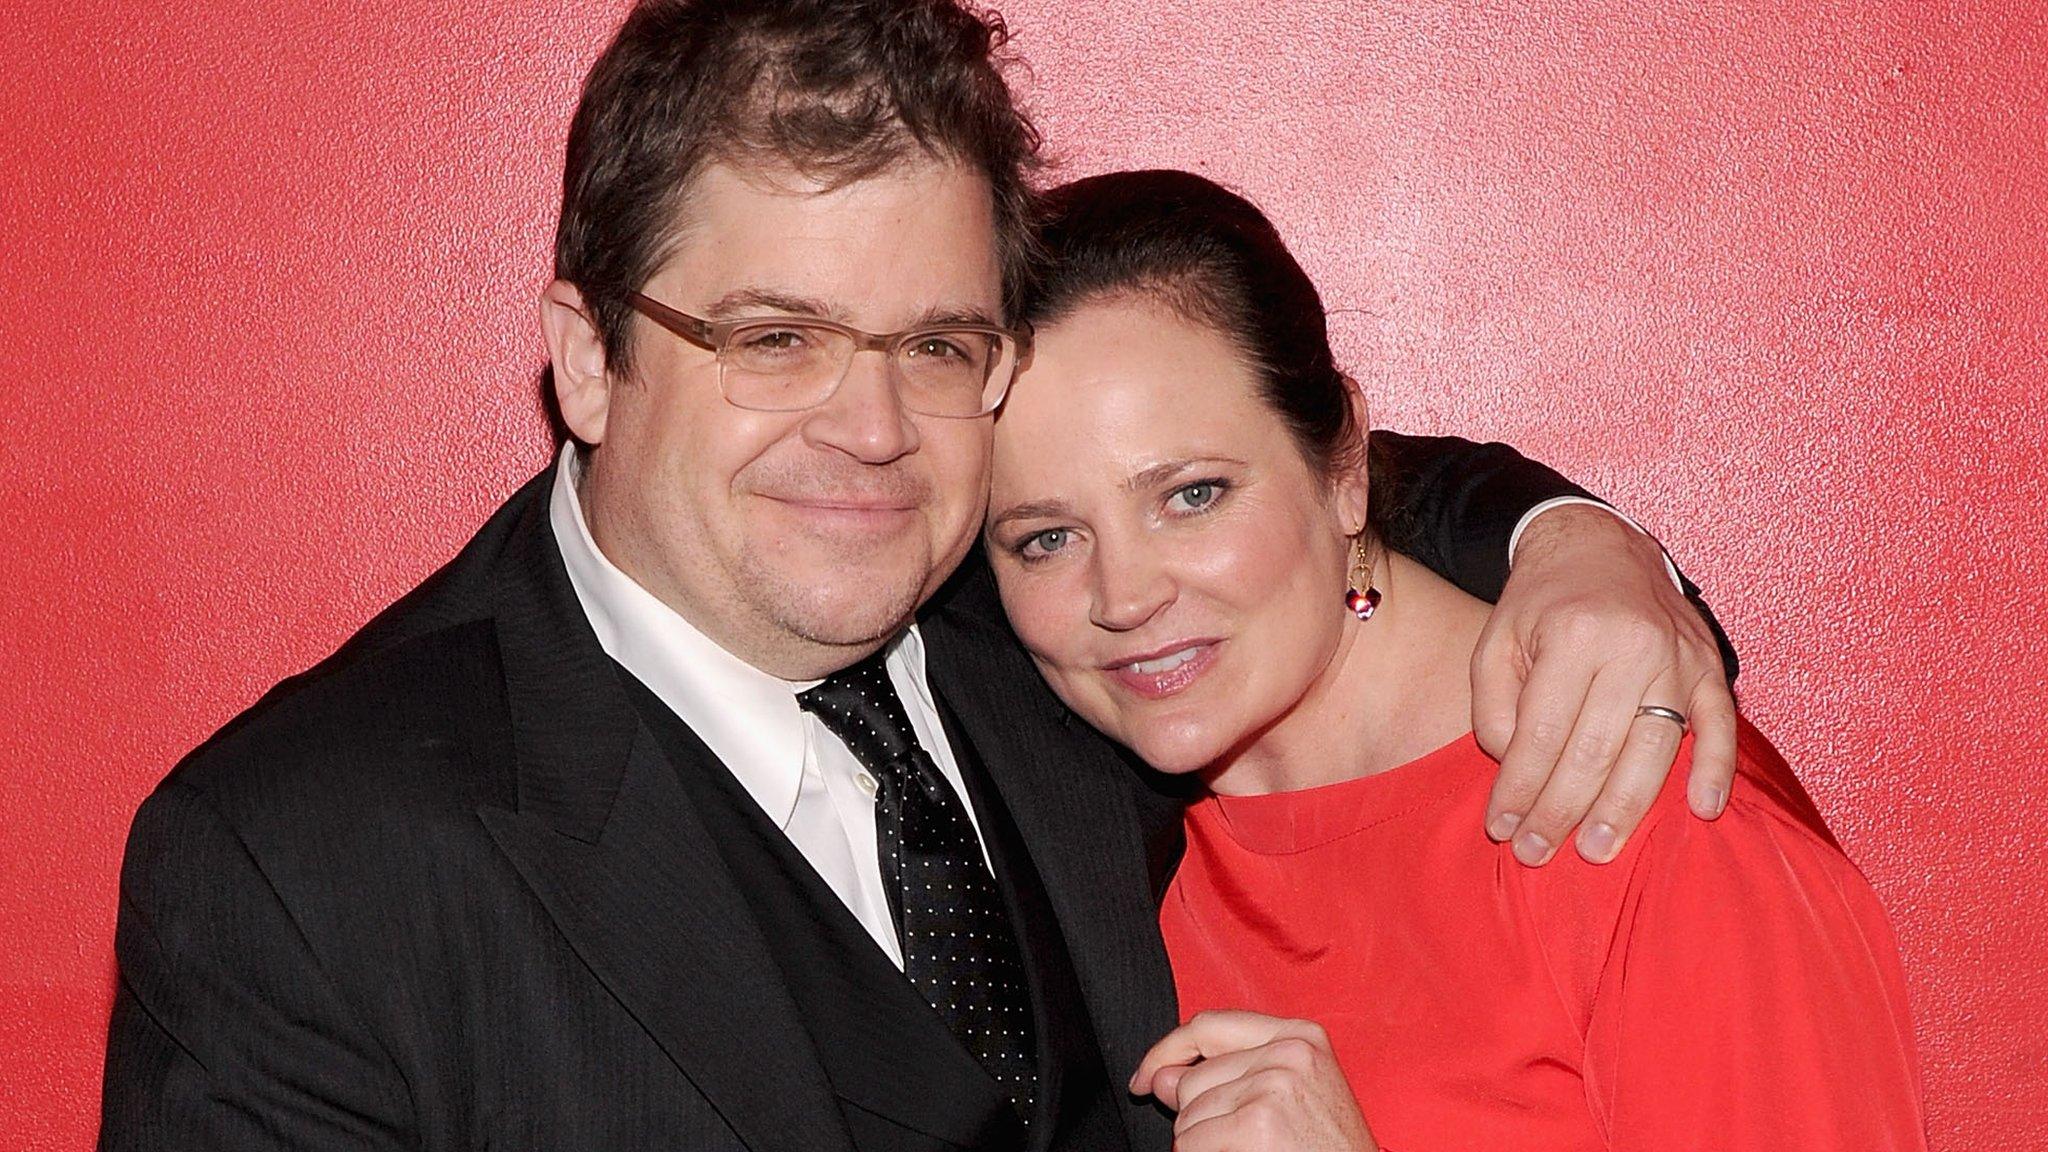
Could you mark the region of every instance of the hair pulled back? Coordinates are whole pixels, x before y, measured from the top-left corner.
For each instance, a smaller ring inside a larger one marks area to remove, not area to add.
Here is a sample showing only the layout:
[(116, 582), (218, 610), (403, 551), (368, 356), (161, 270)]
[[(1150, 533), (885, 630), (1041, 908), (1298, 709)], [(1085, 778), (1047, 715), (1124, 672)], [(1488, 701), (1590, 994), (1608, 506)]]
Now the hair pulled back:
[(1156, 299), (1186, 319), (1223, 335), (1258, 377), (1260, 398), (1283, 420), (1307, 461), (1327, 474), (1358, 465), (1366, 450), (1366, 436), (1354, 413), (1351, 382), (1338, 369), (1329, 345), (1326, 316), (1319, 293), (1266, 217), (1249, 201), (1198, 175), (1176, 170), (1112, 172), (1071, 182), (1047, 193), (1042, 200), (1039, 235), (1041, 260), (1026, 298), (1025, 318), (1045, 327), (1087, 304), (1123, 295)]

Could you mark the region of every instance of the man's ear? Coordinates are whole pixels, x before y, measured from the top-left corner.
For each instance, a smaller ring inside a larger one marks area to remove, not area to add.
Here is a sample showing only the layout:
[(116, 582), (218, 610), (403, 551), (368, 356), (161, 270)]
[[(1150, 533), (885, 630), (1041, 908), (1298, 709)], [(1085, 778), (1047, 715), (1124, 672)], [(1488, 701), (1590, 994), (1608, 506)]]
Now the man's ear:
[(604, 437), (612, 386), (603, 338), (588, 312), (579, 288), (558, 278), (543, 291), (540, 302), (540, 316), (551, 359), (554, 392), (564, 422), (576, 439), (587, 445), (599, 445)]
[(1368, 406), (1362, 389), (1347, 375), (1343, 379), (1352, 408), (1353, 426), (1357, 441), (1340, 457), (1339, 472), (1333, 479), (1333, 491), (1336, 513), (1349, 535), (1365, 528), (1368, 520), (1370, 456), (1369, 445), (1370, 424)]

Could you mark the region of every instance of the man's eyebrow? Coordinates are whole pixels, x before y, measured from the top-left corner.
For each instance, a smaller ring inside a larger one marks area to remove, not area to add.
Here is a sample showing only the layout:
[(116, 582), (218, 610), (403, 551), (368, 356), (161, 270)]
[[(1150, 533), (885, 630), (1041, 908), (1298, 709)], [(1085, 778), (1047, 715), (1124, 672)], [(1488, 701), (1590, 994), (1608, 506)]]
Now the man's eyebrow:
[(910, 327), (916, 329), (962, 324), (1004, 327), (1000, 319), (988, 311), (977, 307), (937, 307), (927, 308)]
[(706, 317), (713, 319), (731, 318), (740, 313), (765, 309), (785, 314), (821, 318), (833, 318), (833, 310), (821, 300), (765, 288), (747, 287), (728, 292), (706, 308)]
[[(767, 288), (745, 287), (728, 292), (706, 308), (704, 315), (708, 319), (729, 319), (764, 310), (789, 315), (846, 322), (844, 310), (836, 308), (819, 299)], [(920, 313), (904, 331), (963, 324), (1002, 327), (1000, 320), (987, 310), (974, 306), (955, 307), (933, 306)]]

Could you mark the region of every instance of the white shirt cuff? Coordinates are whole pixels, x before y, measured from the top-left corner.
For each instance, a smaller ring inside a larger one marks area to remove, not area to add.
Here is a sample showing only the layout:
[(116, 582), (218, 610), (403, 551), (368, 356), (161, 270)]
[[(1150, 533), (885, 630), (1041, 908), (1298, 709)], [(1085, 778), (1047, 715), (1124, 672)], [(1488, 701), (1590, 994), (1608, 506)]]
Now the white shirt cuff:
[[(1519, 543), (1528, 527), (1543, 514), (1557, 508), (1572, 505), (1587, 505), (1606, 512), (1656, 542), (1654, 537), (1635, 520), (1602, 501), (1582, 496), (1562, 496), (1540, 502), (1528, 510), (1520, 519), (1511, 534), (1508, 545), (1510, 569)], [(1659, 546), (1670, 581), (1683, 592), (1683, 581), (1672, 559), (1659, 542)]]

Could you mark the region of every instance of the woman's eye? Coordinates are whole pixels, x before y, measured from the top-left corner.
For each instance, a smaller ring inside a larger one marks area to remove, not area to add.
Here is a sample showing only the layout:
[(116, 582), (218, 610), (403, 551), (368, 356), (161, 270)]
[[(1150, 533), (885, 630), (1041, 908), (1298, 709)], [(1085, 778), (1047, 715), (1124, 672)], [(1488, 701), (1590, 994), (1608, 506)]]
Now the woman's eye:
[(1026, 559), (1035, 559), (1042, 558), (1058, 551), (1069, 543), (1070, 533), (1065, 529), (1048, 529), (1034, 534), (1024, 539), (1017, 549), (1018, 553)]
[(1200, 510), (1212, 504), (1219, 497), (1221, 485), (1214, 481), (1203, 481), (1185, 485), (1175, 490), (1169, 498), (1169, 503), (1176, 505), (1179, 509), (1190, 511)]

